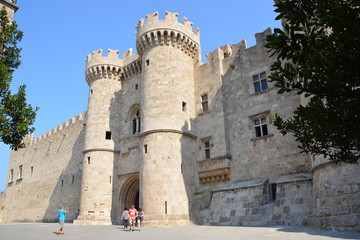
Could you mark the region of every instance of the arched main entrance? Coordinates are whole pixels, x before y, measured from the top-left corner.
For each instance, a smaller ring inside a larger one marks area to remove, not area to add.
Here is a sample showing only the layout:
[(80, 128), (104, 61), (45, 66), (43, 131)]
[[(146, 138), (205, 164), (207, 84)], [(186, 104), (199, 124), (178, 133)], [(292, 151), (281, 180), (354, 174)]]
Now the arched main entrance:
[(139, 177), (137, 176), (131, 176), (124, 184), (121, 189), (119, 198), (120, 202), (121, 209), (128, 208), (130, 208), (133, 204), (137, 209), (139, 206), (140, 199), (139, 188)]

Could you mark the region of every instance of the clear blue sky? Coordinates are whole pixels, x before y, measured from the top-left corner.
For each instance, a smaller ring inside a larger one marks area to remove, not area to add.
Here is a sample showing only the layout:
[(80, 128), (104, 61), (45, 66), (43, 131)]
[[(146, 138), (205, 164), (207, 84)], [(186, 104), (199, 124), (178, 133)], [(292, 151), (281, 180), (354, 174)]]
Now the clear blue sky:
[[(160, 18), (164, 19), (165, 11), (179, 12), (179, 19), (185, 17), (200, 29), (201, 39), (201, 50), (203, 55), (225, 44), (234, 44), (245, 38), (249, 47), (255, 44), (254, 34), (263, 31), (268, 27), (280, 27), (280, 22), (274, 20), (277, 15), (274, 11), (273, 0), (259, 0), (255, 1), (233, 0), (212, 1), (198, 0), (187, 1), (149, 0), (126, 1), (122, 0), (63, 0), (59, 1), (39, 0), (18, 0), (19, 9), (16, 13), (14, 19), (24, 33), (24, 37), (20, 44), (22, 48), (22, 64), (19, 69), (15, 71), (12, 87), (14, 92), (21, 84), (26, 84), (27, 100), (33, 106), (39, 107), (35, 124), (35, 138), (41, 135), (87, 109), (88, 86), (84, 78), (85, 64), (85, 56), (95, 50), (102, 49), (106, 52), (107, 48), (119, 50), (121, 54), (131, 47), (136, 53), (135, 40), (135, 26), (140, 18), (145, 18), (146, 14), (158, 11)], [(0, 192), (5, 189), (10, 155), (9, 147), (0, 143)]]

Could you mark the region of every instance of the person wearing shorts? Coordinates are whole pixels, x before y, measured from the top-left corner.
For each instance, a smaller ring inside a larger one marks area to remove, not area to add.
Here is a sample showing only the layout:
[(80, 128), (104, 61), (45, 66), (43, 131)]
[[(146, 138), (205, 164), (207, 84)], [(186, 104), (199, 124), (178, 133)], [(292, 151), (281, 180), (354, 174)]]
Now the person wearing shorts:
[(58, 217), (59, 225), (60, 225), (56, 232), (58, 234), (64, 234), (63, 229), (63, 227), (65, 222), (66, 216), (67, 211), (68, 213), (68, 209), (62, 207), (58, 212)]
[(138, 215), (138, 211), (137, 210), (134, 206), (133, 204), (129, 210), (128, 209), (129, 215), (129, 221), (130, 227), (130, 231), (134, 231), (135, 226), (136, 222), (136, 219)]
[(136, 219), (137, 221), (138, 230), (140, 231), (141, 227), (141, 224), (144, 219), (144, 213), (142, 209), (140, 208), (139, 207), (138, 214), (138, 215)]

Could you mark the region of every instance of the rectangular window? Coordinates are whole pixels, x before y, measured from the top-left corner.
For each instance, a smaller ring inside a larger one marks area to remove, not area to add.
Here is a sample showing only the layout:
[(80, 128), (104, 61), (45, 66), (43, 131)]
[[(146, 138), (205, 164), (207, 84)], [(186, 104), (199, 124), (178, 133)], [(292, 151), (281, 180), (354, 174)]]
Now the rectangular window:
[(258, 74), (253, 76), (253, 80), (255, 91), (256, 92), (260, 92), (265, 90), (268, 89), (268, 86), (266, 74), (265, 72)]
[(14, 178), (14, 171), (12, 168), (10, 171), (9, 182), (13, 182)]
[(182, 111), (186, 111), (186, 104), (187, 106), (186, 102), (182, 102)]
[(276, 199), (276, 191), (277, 187), (276, 183), (271, 183), (270, 186), (270, 199), (271, 201), (275, 201)]
[(260, 137), (268, 135), (268, 133), (266, 117), (262, 117), (254, 120), (255, 131), (256, 137)]
[(147, 150), (147, 145), (144, 145), (144, 153), (147, 153), (148, 149)]
[(110, 131), (106, 131), (105, 138), (105, 139), (110, 140), (111, 138), (111, 132)]
[(33, 175), (33, 166), (31, 166), (30, 173), (30, 175)]
[(74, 183), (75, 178), (73, 174), (72, 177), (72, 182), (71, 180), (72, 184), (74, 184)]
[(88, 157), (87, 160), (88, 164), (90, 164), (90, 157)]
[(149, 59), (146, 60), (146, 65), (149, 66)]
[(20, 165), (19, 168), (19, 179), (22, 179), (22, 175), (23, 165)]
[(207, 141), (204, 141), (204, 147), (205, 155), (205, 159), (210, 159), (210, 144), (209, 140), (205, 140)]
[(208, 102), (208, 96), (209, 95), (205, 94), (201, 96), (201, 100), (202, 112), (207, 112), (209, 111)]

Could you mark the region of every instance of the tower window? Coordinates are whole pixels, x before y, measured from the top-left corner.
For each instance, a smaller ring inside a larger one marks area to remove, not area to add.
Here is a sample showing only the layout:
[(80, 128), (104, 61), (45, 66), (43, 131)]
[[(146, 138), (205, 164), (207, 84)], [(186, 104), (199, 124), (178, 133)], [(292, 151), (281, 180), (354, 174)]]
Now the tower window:
[(23, 165), (20, 165), (19, 168), (19, 179), (22, 179), (22, 175)]
[(93, 89), (90, 90), (90, 95), (94, 94), (93, 93)]
[(256, 137), (260, 137), (268, 135), (268, 133), (266, 117), (262, 117), (254, 120), (255, 131)]
[(9, 182), (12, 183), (14, 178), (14, 171), (12, 168), (10, 171)]
[(62, 188), (64, 184), (64, 180), (61, 180), (61, 186)]
[(147, 153), (148, 150), (147, 145), (144, 145), (144, 153)]
[(110, 140), (111, 138), (111, 132), (110, 131), (106, 131), (105, 138), (105, 139)]
[(186, 102), (182, 102), (182, 111), (184, 111), (185, 113), (187, 106)]
[(146, 65), (149, 66), (149, 59), (146, 60)]
[(90, 164), (90, 157), (88, 157), (87, 160), (88, 164)]
[(33, 175), (33, 166), (31, 166), (30, 171), (30, 175)]
[(264, 72), (253, 76), (253, 80), (255, 91), (256, 92), (260, 92), (265, 90), (268, 89), (267, 79), (266, 77), (266, 73)]
[(74, 176), (74, 175), (72, 175), (72, 184), (74, 184), (74, 179), (75, 181)]
[(206, 159), (210, 159), (210, 142), (209, 140), (205, 140), (204, 143), (205, 158)]
[(138, 90), (138, 84), (135, 84), (135, 90)]
[(208, 102), (208, 94), (205, 94), (201, 96), (201, 100), (202, 112), (207, 112), (209, 111)]
[(131, 132), (133, 135), (139, 133), (140, 133), (140, 113), (138, 109), (132, 117), (132, 120), (131, 125), (132, 123), (131, 129), (132, 127)]

